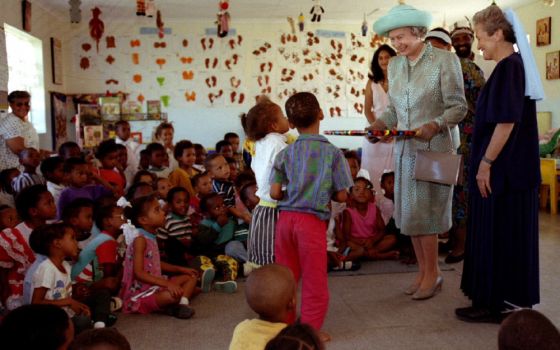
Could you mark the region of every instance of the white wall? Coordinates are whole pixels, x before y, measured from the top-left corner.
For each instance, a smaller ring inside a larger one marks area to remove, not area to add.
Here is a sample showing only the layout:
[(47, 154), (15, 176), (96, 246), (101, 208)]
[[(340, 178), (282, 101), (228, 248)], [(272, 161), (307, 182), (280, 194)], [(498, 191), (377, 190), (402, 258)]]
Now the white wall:
[[(139, 35), (140, 27), (154, 27), (155, 20), (141, 17), (129, 19), (118, 23), (112, 22), (105, 22), (105, 36), (110, 35), (117, 37), (117, 46), (121, 48), (119, 55), (105, 47), (103, 38), (98, 55), (94, 49), (86, 53), (81, 48), (82, 43), (89, 42), (88, 30), (85, 24), (90, 19), (85, 16), (82, 25), (73, 27), (71, 40), (65, 43), (66, 61), (72, 61), (66, 75), (68, 93), (92, 93), (106, 91), (108, 87), (130, 93), (134, 99), (138, 94), (138, 85), (131, 82), (131, 76), (135, 73), (143, 74), (143, 79), (155, 79), (158, 74), (166, 77), (165, 87), (160, 88), (152, 81), (151, 85), (144, 85), (143, 95), (148, 99), (158, 99), (160, 94), (167, 93), (173, 97), (170, 107), (164, 109), (175, 126), (175, 140), (186, 138), (211, 148), (226, 132), (233, 131), (243, 135), (238, 116), (249, 109), (254, 103), (255, 72), (259, 70), (259, 63), (251, 53), (254, 49), (255, 42), (262, 40), (270, 41), (276, 51), (279, 43), (281, 32), (289, 32), (288, 22), (264, 23), (233, 22), (232, 26), (243, 38), (243, 46), (240, 52), (244, 56), (243, 65), (237, 72), (247, 93), (245, 104), (233, 106), (229, 104), (211, 107), (200, 101), (206, 98), (203, 79), (192, 85), (177, 78), (181, 73), (181, 67), (174, 66), (160, 70), (153, 62), (159, 52), (170, 61), (177, 62), (177, 54), (165, 54), (148, 46), (156, 40), (156, 36)], [(180, 46), (183, 37), (188, 37), (192, 45), (197, 45), (197, 50), (201, 50), (199, 41), (206, 29), (215, 27), (210, 21), (173, 22), (164, 18), (165, 26), (172, 29), (172, 35), (166, 36), (163, 41)], [(363, 129), (366, 123), (365, 116), (354, 113), (354, 118), (331, 118), (328, 114), (328, 104), (320, 99), (327, 115), (322, 125), (322, 130), (335, 129)], [(361, 21), (354, 24), (323, 24), (319, 27), (307, 23), (306, 31), (318, 29), (351, 32), (359, 32)], [(363, 140), (358, 137), (331, 137), (332, 141), (341, 147), (358, 148)], [(126, 59), (126, 64), (116, 69), (112, 66), (107, 72), (104, 58), (111, 53), (118, 59)], [(189, 86), (197, 88), (197, 103), (185, 103), (179, 90), (189, 90)], [(93, 68), (85, 71), (75, 67), (79, 55), (90, 58)], [(365, 50), (366, 60), (356, 69), (367, 75), (369, 60), (373, 54), (372, 50)], [(141, 52), (141, 65), (135, 69), (131, 62), (130, 53), (136, 51)], [(140, 49), (133, 50), (129, 45), (131, 39), (142, 39), (142, 45)], [(105, 84), (108, 78), (120, 79), (117, 88)], [(283, 106), (282, 102), (273, 92), (271, 99)], [(200, 60), (194, 66), (196, 71), (203, 71)], [(199, 54), (186, 50), (185, 55), (195, 56)], [(360, 90), (365, 86), (366, 80), (359, 82)], [(224, 59), (232, 52), (226, 51), (221, 55)], [(226, 86), (230, 76), (226, 75)], [(306, 86), (301, 86), (299, 90), (305, 90)], [(284, 89), (278, 85), (277, 91)]]
[[(51, 112), (50, 91), (65, 92), (65, 85), (56, 85), (52, 83), (50, 37), (56, 37), (61, 38), (68, 33), (68, 22), (62, 21), (43, 10), (40, 6), (33, 4), (32, 9), (31, 31), (29, 34), (42, 40), (43, 50), (45, 89), (46, 114), (47, 118), (46, 124), (47, 128), (47, 132), (43, 134), (39, 134), (41, 147), (47, 149), (51, 149), (52, 145), (51, 127)], [(6, 23), (21, 30), (22, 30), (21, 0), (2, 0), (0, 15), (0, 24)]]
[[(552, 111), (552, 126), (556, 128), (560, 127), (560, 79), (552, 80), (546, 80), (545, 71), (546, 73), (546, 53), (560, 50), (560, 5), (558, 1), (554, 7), (549, 7), (542, 4), (542, 1), (535, 1), (534, 3), (515, 9), (518, 15), (523, 24), (526, 31), (531, 36), (531, 44), (537, 65), (538, 65), (546, 95), (546, 99), (537, 103), (537, 107), (538, 111)], [(551, 17), (551, 45), (536, 47), (536, 20), (546, 17)]]

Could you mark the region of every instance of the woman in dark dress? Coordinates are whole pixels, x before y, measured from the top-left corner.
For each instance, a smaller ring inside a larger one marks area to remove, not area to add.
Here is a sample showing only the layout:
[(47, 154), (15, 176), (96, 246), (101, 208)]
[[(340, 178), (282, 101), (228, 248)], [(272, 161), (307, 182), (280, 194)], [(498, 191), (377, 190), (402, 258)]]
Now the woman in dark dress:
[(514, 306), (530, 307), (539, 302), (538, 227), (538, 188), (540, 181), (537, 122), (535, 100), (540, 99), (526, 89), (527, 84), (534, 85), (535, 79), (540, 85), (540, 80), (526, 75), (528, 58), (514, 51), (513, 45), (519, 37), (515, 14), (503, 13), (497, 6), (493, 5), (474, 15), (475, 30), (479, 48), (483, 53), (485, 59), (497, 61), (497, 65), (482, 91), (477, 103), (475, 127), (472, 142), (469, 185), (469, 211), (467, 240), (461, 288), (472, 301), (472, 306), (455, 310), (457, 317), (462, 320), (472, 322), (500, 322), (504, 315), (503, 311)]

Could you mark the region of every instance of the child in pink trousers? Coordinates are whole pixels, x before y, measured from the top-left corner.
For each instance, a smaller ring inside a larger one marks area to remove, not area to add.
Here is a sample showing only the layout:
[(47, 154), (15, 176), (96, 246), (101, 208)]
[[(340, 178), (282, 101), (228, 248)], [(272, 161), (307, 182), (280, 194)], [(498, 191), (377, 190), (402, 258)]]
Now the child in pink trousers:
[[(309, 324), (319, 331), (320, 338), (324, 341), (330, 340), (330, 336), (321, 330), (327, 312), (329, 299), (327, 275), (327, 252), (326, 231), (330, 213), (329, 204), (331, 199), (340, 202), (347, 201), (347, 188), (353, 185), (350, 170), (342, 152), (330, 143), (324, 136), (318, 135), (320, 122), (323, 118), (323, 114), (315, 95), (304, 92), (293, 95), (286, 103), (286, 112), (291, 129), (296, 127), (300, 135), (296, 141), (281, 151), (276, 157), (271, 174), (271, 198), (277, 200), (280, 213), (275, 232), (275, 250), (276, 262), (291, 269), (297, 282), (302, 277), (302, 293), (301, 322)], [(294, 322), (295, 315), (293, 313), (287, 323)]]

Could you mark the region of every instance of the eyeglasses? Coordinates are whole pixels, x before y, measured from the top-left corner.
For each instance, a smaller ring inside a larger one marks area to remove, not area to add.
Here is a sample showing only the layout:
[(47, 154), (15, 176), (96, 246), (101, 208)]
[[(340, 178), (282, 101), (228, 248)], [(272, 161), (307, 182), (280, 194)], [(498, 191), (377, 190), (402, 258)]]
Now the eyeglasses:
[(30, 107), (30, 102), (16, 102), (13, 104), (17, 107), (21, 107), (23, 106)]

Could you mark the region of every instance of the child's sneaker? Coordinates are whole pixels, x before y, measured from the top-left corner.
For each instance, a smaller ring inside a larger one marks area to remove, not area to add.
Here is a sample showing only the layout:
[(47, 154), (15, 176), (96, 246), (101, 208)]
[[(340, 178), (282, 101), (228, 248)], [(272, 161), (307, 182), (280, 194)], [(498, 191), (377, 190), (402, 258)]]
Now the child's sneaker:
[(195, 313), (194, 309), (187, 305), (182, 304), (178, 304), (173, 306), (168, 309), (168, 314), (176, 318), (181, 319), (188, 319), (192, 317)]
[(339, 266), (333, 268), (332, 271), (355, 271), (360, 269), (361, 268), (361, 264), (357, 262), (349, 261), (342, 261), (339, 265)]
[(237, 283), (234, 281), (230, 280), (230, 281), (219, 282), (215, 282), (214, 285), (214, 289), (218, 292), (231, 293), (235, 293), (237, 290)]
[(262, 266), (259, 265), (251, 262), (247, 262), (243, 264), (243, 275), (244, 277), (248, 277), (248, 276), (252, 271)]
[(215, 275), (215, 269), (211, 268), (207, 268), (207, 269), (203, 271), (201, 278), (201, 286), (202, 292), (207, 293), (211, 291), (212, 283), (214, 279)]

